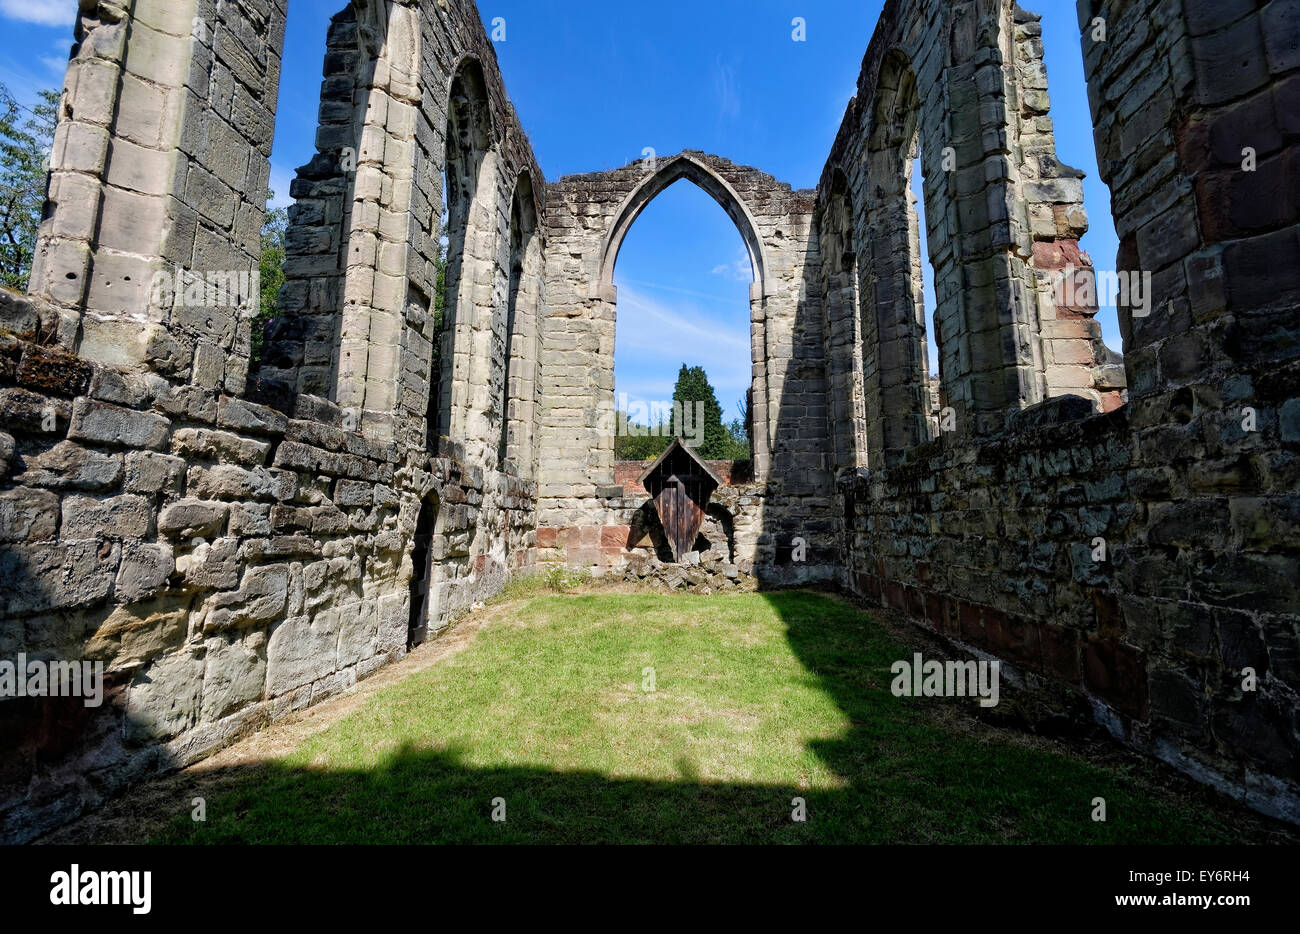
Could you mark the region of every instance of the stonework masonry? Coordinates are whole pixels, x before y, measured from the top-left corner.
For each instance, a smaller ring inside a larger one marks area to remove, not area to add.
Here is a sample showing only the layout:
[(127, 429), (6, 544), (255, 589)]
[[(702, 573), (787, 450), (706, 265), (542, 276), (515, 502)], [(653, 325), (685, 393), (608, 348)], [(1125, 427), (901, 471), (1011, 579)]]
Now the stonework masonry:
[[(257, 269), (288, 0), (82, 0), (29, 294), (0, 293), (0, 658), (97, 659), (107, 668), (105, 704), (89, 709), (78, 699), (0, 699), (0, 839), (26, 841), (98, 804), (126, 784), (194, 761), (273, 719), (338, 691), (404, 653), (515, 576), (553, 562), (699, 592), (808, 583), (840, 587), (899, 611), (966, 650), (1002, 659), (1031, 690), (1082, 695), (1111, 734), (1274, 816), (1300, 823), (1300, 56), (1300, 7), (1292, 0), (1078, 0), (1079, 19), (1098, 154), (1122, 244), (1118, 258), (1083, 255), (1083, 174), (1057, 160), (1038, 18), (1010, 0), (888, 0), (818, 186), (804, 191), (716, 155), (690, 151), (546, 182), (508, 97), (478, 10), (467, 0), (353, 0), (329, 24), (314, 158), (294, 178), (281, 309), (254, 357), (255, 299), (225, 287)], [(681, 178), (702, 187), (735, 221), (751, 259), (752, 463), (725, 474), (687, 564), (670, 564), (635, 466), (614, 461), (615, 261), (627, 230), (652, 198)], [(1124, 358), (1102, 345), (1094, 302), (1064, 299), (1058, 283), (1094, 263), (1152, 277), (1151, 308), (1120, 307)], [(920, 156), (930, 256), (922, 257), (911, 167)], [(927, 334), (920, 270), (929, 260), (936, 276), (935, 334)], [(438, 295), (438, 243), (448, 241), (445, 289)]]

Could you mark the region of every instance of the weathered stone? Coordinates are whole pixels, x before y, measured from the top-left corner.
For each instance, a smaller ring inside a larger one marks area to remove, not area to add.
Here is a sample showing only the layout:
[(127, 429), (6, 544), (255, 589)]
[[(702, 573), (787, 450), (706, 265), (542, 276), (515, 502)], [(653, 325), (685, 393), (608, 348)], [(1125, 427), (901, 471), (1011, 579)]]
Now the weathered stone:
[(204, 665), (202, 657), (197, 653), (185, 651), (180, 653), (163, 657), (153, 662), (140, 672), (128, 690), (125, 715), (125, 732), (128, 739), (139, 744), (172, 737), (191, 727), (197, 720), (204, 679)]
[(335, 652), (340, 628), (340, 619), (337, 610), (329, 610), (318, 614), (312, 619), (301, 617), (287, 619), (277, 624), (271, 631), (267, 652), (267, 690), (272, 696), (281, 694), (325, 676), (334, 669), (336, 662)]
[(26, 344), (14, 375), (19, 385), (36, 392), (72, 398), (84, 394), (89, 387), (93, 371), (91, 367), (79, 358), (59, 351)]
[(168, 580), (174, 569), (173, 553), (171, 548), (164, 545), (135, 542), (129, 542), (124, 545), (120, 566), (116, 578), (114, 589), (115, 597), (123, 603), (134, 603), (154, 597), (166, 588)]
[(269, 443), (243, 438), (228, 432), (203, 429), (181, 429), (174, 432), (171, 439), (172, 453), (185, 458), (218, 461), (229, 461), (237, 464), (260, 465), (264, 463), (270, 447)]
[(125, 489), (129, 492), (145, 494), (165, 493), (169, 495), (178, 495), (182, 490), (185, 462), (180, 458), (148, 451), (132, 451), (125, 455)]
[(272, 565), (248, 569), (245, 574), (238, 590), (230, 593), (216, 594), (209, 603), (213, 609), (204, 627), (209, 632), (261, 622), (274, 621), (282, 616), (286, 603), (289, 577), (287, 565)]
[(163, 449), (167, 439), (169, 426), (165, 417), (149, 412), (141, 412), (82, 398), (74, 403), (71, 423), (68, 434), (70, 439), (104, 443), (133, 448)]
[(106, 540), (113, 539), (141, 539), (149, 533), (152, 511), (147, 501), (142, 497), (130, 493), (104, 499), (96, 499), (81, 495), (69, 495), (63, 500), (60, 536), (64, 541), (82, 539)]
[(31, 545), (22, 550), (0, 550), (0, 617), (9, 618), (38, 611), (75, 607), (80, 609), (91, 608), (109, 596), (120, 558), (121, 546), (115, 543), (92, 541), (74, 541), (64, 543)]
[(203, 721), (212, 721), (262, 698), (266, 679), (266, 635), (259, 631), (242, 636), (231, 634), (217, 635), (206, 640), (202, 716)]
[(106, 454), (89, 449), (70, 441), (63, 441), (36, 455), (24, 458), (25, 470), (18, 479), (28, 485), (54, 489), (102, 492), (116, 488), (123, 476), (123, 456), (117, 453)]
[(158, 530), (160, 534), (179, 539), (211, 538), (219, 534), (223, 528), (229, 509), (228, 505), (224, 503), (186, 499), (173, 504), (165, 508), (158, 517)]
[(59, 498), (52, 493), (37, 489), (18, 488), (0, 493), (0, 543), (37, 542), (50, 542), (57, 536), (60, 513)]

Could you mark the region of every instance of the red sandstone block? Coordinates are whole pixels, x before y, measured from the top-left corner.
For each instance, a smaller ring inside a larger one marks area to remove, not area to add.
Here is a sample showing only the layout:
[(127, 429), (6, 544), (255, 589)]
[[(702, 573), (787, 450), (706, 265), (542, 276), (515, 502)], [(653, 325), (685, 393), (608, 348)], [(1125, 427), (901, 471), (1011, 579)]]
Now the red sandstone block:
[(946, 630), (946, 610), (947, 600), (940, 595), (928, 591), (924, 596), (925, 607), (926, 611), (925, 617), (935, 629), (942, 632)]
[(599, 547), (601, 540), (601, 526), (582, 526), (577, 529), (578, 535), (578, 544), (584, 547)]
[(1007, 656), (1010, 645), (1005, 613), (992, 607), (985, 607), (982, 613), (985, 644), (989, 651), (1001, 656)]
[(631, 531), (630, 526), (621, 525), (619, 526), (606, 526), (601, 529), (600, 538), (601, 547), (614, 547), (620, 549), (628, 545)]
[(1075, 685), (1080, 683), (1080, 675), (1078, 651), (1078, 635), (1076, 631), (1049, 624), (1042, 624), (1038, 627), (1043, 671), (1051, 676)]
[(1144, 655), (1140, 649), (1106, 638), (1092, 638), (1085, 644), (1083, 655), (1084, 684), (1093, 692), (1120, 711), (1141, 720), (1148, 719), (1147, 681)]
[(1095, 588), (1092, 592), (1092, 597), (1096, 618), (1096, 628), (1102, 636), (1109, 638), (1120, 638), (1124, 632), (1124, 618), (1117, 596)]
[(1101, 393), (1101, 407), (1103, 413), (1115, 411), (1125, 405), (1120, 391)]
[(981, 620), (981, 610), (979, 606), (962, 601), (959, 605), (959, 617), (961, 634), (964, 639), (974, 645), (983, 646), (987, 643)]
[(904, 592), (907, 614), (914, 619), (921, 619), (926, 618), (926, 605), (924, 595), (917, 588), (907, 587)]
[(1058, 243), (1054, 241), (1038, 241), (1033, 244), (1033, 261), (1035, 268), (1046, 270), (1053, 270), (1063, 268), (1067, 263), (1065, 256)]
[(1005, 626), (1008, 660), (1038, 668), (1041, 663), (1041, 651), (1039, 623), (1033, 620), (1010, 615), (1005, 618)]
[(550, 548), (557, 547), (559, 529), (552, 527), (542, 527), (537, 529), (537, 547), (542, 548)]
[(903, 586), (895, 582), (887, 581), (883, 585), (883, 601), (886, 606), (893, 609), (902, 610), (906, 610), (906, 596)]

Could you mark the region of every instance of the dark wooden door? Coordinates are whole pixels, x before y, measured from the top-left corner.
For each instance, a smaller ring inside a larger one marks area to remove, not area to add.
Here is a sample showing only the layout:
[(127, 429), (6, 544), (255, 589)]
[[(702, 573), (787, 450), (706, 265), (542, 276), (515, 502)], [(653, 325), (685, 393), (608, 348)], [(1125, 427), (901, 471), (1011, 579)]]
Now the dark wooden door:
[(704, 512), (698, 502), (699, 498), (694, 486), (698, 485), (692, 476), (674, 474), (666, 479), (657, 497), (657, 511), (676, 560), (680, 561), (683, 555), (692, 550), (693, 545), (703, 521)]

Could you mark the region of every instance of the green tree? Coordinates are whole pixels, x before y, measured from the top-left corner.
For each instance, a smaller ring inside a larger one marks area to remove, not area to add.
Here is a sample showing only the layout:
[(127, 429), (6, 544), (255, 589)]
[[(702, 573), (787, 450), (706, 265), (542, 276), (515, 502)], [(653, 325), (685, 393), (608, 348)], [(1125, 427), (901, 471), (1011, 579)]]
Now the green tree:
[[(19, 104), (6, 86), (0, 83), (0, 283), (11, 289), (25, 291), (29, 280), (38, 227), (42, 218), (47, 189), (48, 163), (56, 127), (60, 93), (53, 90), (43, 90), (34, 109), (28, 110)], [(24, 110), (29, 115), (22, 120)]]
[(706, 459), (723, 459), (727, 457), (729, 433), (722, 423), (722, 410), (712, 386), (703, 367), (688, 367), (683, 363), (678, 375), (673, 394), (674, 403), (681, 403), (684, 424), (679, 426), (677, 422), (678, 405), (674, 405), (671, 426), (673, 436), (690, 436), (682, 440), (687, 443), (700, 435), (700, 429), (696, 422), (696, 410), (694, 403), (703, 402), (703, 430), (701, 443), (695, 446), (696, 453)]
[[(261, 252), (259, 264), (260, 291), (258, 312), (254, 320), (251, 337), (251, 354), (254, 361), (260, 359), (267, 323), (278, 313), (280, 292), (285, 280), (284, 268), (285, 258), (285, 237), (287, 229), (287, 208), (280, 207), (267, 210), (261, 233)], [(274, 191), (267, 190), (268, 205), (274, 198)]]
[(662, 424), (651, 426), (641, 425), (630, 418), (627, 413), (619, 412), (617, 416), (614, 452), (616, 460), (651, 460), (663, 452), (671, 441), (668, 426)]

